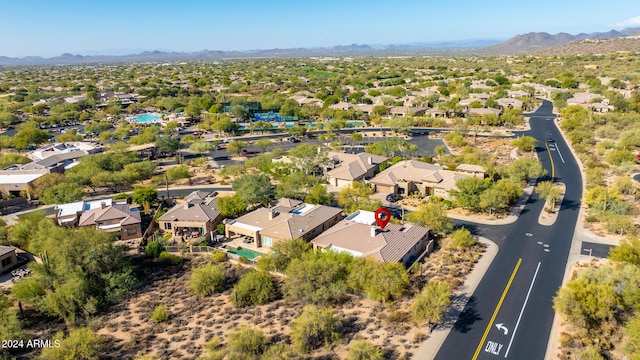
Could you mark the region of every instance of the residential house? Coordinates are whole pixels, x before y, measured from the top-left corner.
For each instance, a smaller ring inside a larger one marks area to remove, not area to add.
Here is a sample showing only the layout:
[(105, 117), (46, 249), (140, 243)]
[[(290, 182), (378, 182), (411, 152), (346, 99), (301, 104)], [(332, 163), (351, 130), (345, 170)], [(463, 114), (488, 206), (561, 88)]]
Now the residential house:
[(606, 112), (613, 111), (614, 107), (610, 105), (610, 100), (598, 94), (594, 94), (587, 92), (574, 93), (572, 98), (567, 99), (567, 105), (578, 105), (582, 107), (592, 109), (597, 112)]
[(384, 157), (367, 153), (351, 154), (339, 152), (334, 152), (330, 151), (327, 155), (329, 159), (329, 164), (325, 171), (325, 177), (329, 182), (330, 185), (340, 188), (350, 185), (353, 181), (362, 180), (366, 180), (374, 176), (379, 170), (380, 164), (389, 158)]
[[(33, 160), (38, 161), (46, 159), (50, 157), (57, 156), (66, 160), (74, 160), (87, 155), (98, 153), (104, 151), (101, 147), (91, 143), (85, 142), (67, 142), (65, 143), (59, 143), (51, 144), (35, 150), (28, 152), (27, 156)], [(65, 156), (60, 157), (61, 155)]]
[(496, 100), (496, 102), (502, 109), (513, 108), (523, 108), (523, 101), (513, 98), (501, 98)]
[(78, 226), (90, 226), (94, 227), (98, 230), (109, 232), (120, 232), (120, 240), (128, 240), (142, 237), (141, 220), (141, 216), (139, 210), (135, 209), (130, 209), (129, 204), (123, 203), (112, 203), (108, 206), (106, 201), (101, 201), (99, 207), (93, 207), (88, 210), (84, 210), (81, 214), (78, 221)]
[(432, 252), (434, 242), (427, 227), (408, 224), (404, 225), (389, 223), (382, 230), (376, 225), (375, 214), (369, 211), (358, 210), (311, 241), (314, 248), (348, 253), (356, 257), (369, 257), (386, 263), (399, 262), (406, 266), (410, 265), (418, 256), (427, 250)]
[(404, 117), (409, 116), (420, 116), (424, 115), (427, 108), (421, 107), (398, 106), (394, 106), (389, 108), (389, 115), (394, 116), (400, 116)]
[(244, 235), (249, 237), (256, 248), (271, 247), (277, 242), (301, 238), (308, 242), (343, 219), (342, 209), (321, 205), (307, 204), (297, 200), (282, 198), (271, 208), (260, 208), (225, 224), (225, 234), (227, 238)]
[(501, 110), (492, 108), (468, 108), (464, 113), (465, 117), (472, 116), (494, 115), (498, 116), (502, 113)]
[(18, 261), (16, 251), (17, 248), (12, 246), (0, 246), (0, 274), (10, 270), (17, 265)]
[(485, 171), (484, 167), (480, 166), (481, 165), (464, 164), (460, 164), (456, 169), (458, 172), (466, 174), (483, 179), (484, 179), (486, 171)]
[(446, 199), (451, 199), (450, 191), (456, 189), (456, 182), (461, 179), (472, 176), (467, 172), (447, 170), (440, 166), (426, 163), (415, 160), (405, 160), (395, 164), (381, 172), (369, 181), (375, 192), (391, 194), (396, 194), (405, 195), (417, 192), (424, 196), (437, 196)]
[(159, 226), (163, 231), (171, 233), (173, 237), (179, 237), (183, 238), (204, 236), (209, 234), (216, 229), (216, 226), (222, 221), (223, 217), (217, 205), (217, 192), (195, 191), (185, 197), (184, 203), (175, 205), (164, 214), (158, 218)]
[(62, 165), (46, 166), (33, 162), (22, 165), (13, 165), (0, 170), (0, 192), (16, 197), (26, 194), (27, 198), (29, 198), (29, 188), (35, 180), (47, 174), (55, 172), (60, 173), (64, 172), (64, 167)]

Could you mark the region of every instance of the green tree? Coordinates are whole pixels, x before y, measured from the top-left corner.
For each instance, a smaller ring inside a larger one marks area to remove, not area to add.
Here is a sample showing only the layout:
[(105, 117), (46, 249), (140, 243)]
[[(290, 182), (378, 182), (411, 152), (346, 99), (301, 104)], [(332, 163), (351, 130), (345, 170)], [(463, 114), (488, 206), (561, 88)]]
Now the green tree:
[(370, 299), (385, 302), (394, 299), (400, 298), (407, 290), (409, 286), (409, 277), (403, 265), (399, 262), (389, 263), (380, 263), (370, 258), (354, 258), (349, 267), (349, 275), (347, 282), (354, 291), (365, 292)]
[(207, 264), (194, 269), (189, 279), (188, 290), (201, 297), (209, 296), (222, 291), (225, 283), (225, 272), (224, 265)]
[(238, 156), (247, 145), (247, 142), (235, 140), (230, 142), (227, 145), (227, 151), (228, 151)]
[(463, 208), (476, 209), (480, 206), (480, 195), (491, 186), (487, 181), (474, 177), (467, 177), (456, 181), (456, 185), (457, 189), (452, 190), (451, 193), (455, 198), (456, 203)]
[(451, 237), (451, 247), (458, 249), (468, 248), (475, 245), (478, 241), (476, 239), (467, 228), (461, 228), (463, 229), (458, 229), (452, 232)]
[(266, 303), (272, 300), (275, 295), (275, 288), (272, 280), (269, 274), (264, 271), (250, 271), (242, 276), (234, 288), (234, 290), (230, 295), (231, 301), (238, 307), (242, 307), (252, 305), (258, 305)]
[(89, 328), (84, 327), (71, 330), (66, 338), (62, 332), (57, 333), (52, 339), (54, 344), (59, 342), (59, 347), (44, 347), (38, 359), (45, 360), (65, 360), (84, 359), (86, 360), (99, 359), (103, 353), (105, 346), (105, 341), (103, 337), (95, 333)]
[(447, 233), (452, 230), (453, 225), (447, 216), (446, 211), (442, 203), (436, 202), (431, 202), (422, 206), (416, 211), (414, 211), (406, 215), (407, 221), (422, 226), (428, 226), (433, 231), (437, 233)]
[(609, 254), (608, 258), (613, 261), (632, 264), (640, 267), (640, 239), (630, 236), (620, 242), (619, 246), (610, 248)]
[(601, 322), (613, 319), (614, 313), (614, 309), (619, 306), (619, 299), (615, 292), (613, 287), (604, 284), (600, 284), (584, 276), (568, 281), (559, 291), (557, 295), (554, 299), (554, 309), (565, 316), (569, 323), (575, 326), (590, 328), (597, 327)]
[(549, 181), (545, 181), (537, 184), (536, 186), (536, 190), (542, 198), (546, 199), (549, 204), (549, 209), (553, 210), (555, 207), (556, 201), (558, 201), (563, 195), (562, 189), (554, 184), (553, 182)]
[(64, 183), (59, 183), (48, 188), (44, 192), (41, 201), (46, 204), (59, 204), (72, 202), (76, 201), (81, 200), (84, 195), (84, 192), (81, 186), (73, 183), (66, 183), (62, 182)]
[(306, 175), (316, 173), (321, 168), (329, 162), (326, 151), (323, 151), (321, 147), (306, 143), (304, 143), (289, 151), (289, 154), (297, 168), (302, 170)]
[(521, 136), (516, 139), (512, 140), (511, 145), (519, 149), (517, 150), (524, 151), (533, 151), (537, 145), (538, 143), (537, 139), (533, 137), (529, 136)]
[(47, 131), (40, 130), (35, 122), (28, 122), (19, 127), (18, 133), (12, 137), (12, 142), (13, 146), (19, 149), (26, 149), (28, 146), (33, 145), (38, 146), (47, 141), (51, 137)]
[(346, 285), (347, 264), (344, 259), (347, 254), (338, 254), (331, 252), (318, 254), (312, 253), (305, 253), (302, 258), (292, 259), (286, 270), (287, 279), (284, 285), (284, 291), (287, 296), (293, 299), (314, 303), (327, 303), (340, 300), (345, 295)]
[(28, 191), (31, 197), (37, 199), (41, 198), (46, 190), (56, 185), (64, 182), (64, 176), (59, 173), (50, 173), (42, 176), (35, 180), (33, 183), (29, 184)]
[(311, 244), (300, 238), (289, 240), (276, 242), (273, 246), (274, 253), (261, 257), (258, 262), (258, 267), (263, 270), (268, 271), (274, 271), (283, 272), (286, 270), (293, 259), (301, 259), (306, 254), (310, 252), (312, 248)]
[(316, 204), (327, 205), (331, 204), (332, 200), (332, 196), (327, 192), (327, 188), (321, 184), (317, 184), (312, 186), (307, 194), (304, 199), (305, 203)]
[(0, 157), (0, 168), (5, 168), (15, 164), (26, 164), (32, 161), (29, 157), (20, 154), (14, 153), (7, 153), (5, 154), (1, 154)]
[(291, 337), (293, 345), (302, 353), (310, 353), (315, 349), (323, 345), (327, 346), (339, 340), (340, 336), (337, 330), (339, 321), (332, 308), (317, 308), (314, 306), (307, 305), (300, 316), (294, 320), (291, 326)]
[(180, 142), (177, 138), (170, 136), (156, 136), (155, 144), (158, 150), (163, 153), (167, 153), (172, 154), (176, 152), (176, 151), (180, 149)]
[(383, 351), (372, 343), (366, 340), (355, 340), (349, 345), (349, 349), (347, 355), (346, 360), (383, 360), (384, 358)]
[(350, 184), (350, 186), (344, 187), (339, 191), (337, 198), (338, 203), (344, 208), (345, 212), (350, 213), (359, 209), (364, 210), (374, 211), (383, 205), (379, 200), (369, 198), (373, 193), (373, 189), (363, 182), (355, 181)]
[(542, 165), (539, 160), (524, 158), (519, 158), (504, 168), (504, 172), (506, 176), (516, 181), (529, 181), (530, 179), (540, 177), (546, 174), (546, 170), (543, 169)]
[(410, 309), (412, 318), (416, 323), (421, 324), (425, 322), (432, 324), (437, 324), (442, 322), (443, 317), (451, 302), (451, 290), (448, 284), (439, 280), (432, 280), (426, 284), (420, 294), (415, 297)]
[(268, 176), (261, 174), (246, 174), (235, 179), (232, 184), (232, 188), (243, 201), (245, 203), (251, 205), (257, 204), (268, 205), (270, 197), (271, 187), (271, 183)]
[(179, 180), (185, 179), (189, 179), (189, 185), (191, 185), (191, 179), (192, 175), (189, 170), (188, 166), (183, 164), (167, 169), (166, 174), (168, 181), (175, 182)]
[(625, 354), (632, 360), (638, 360), (640, 352), (640, 314), (636, 313), (632, 319), (628, 321), (624, 328), (624, 333), (626, 336), (626, 338), (622, 345), (622, 349)]
[(22, 330), (22, 325), (17, 312), (8, 298), (4, 294), (0, 294), (0, 339), (4, 339), (19, 340), (24, 338), (24, 334)]
[(302, 172), (298, 171), (290, 174), (282, 179), (276, 186), (276, 197), (279, 198), (285, 197), (303, 200), (310, 191), (313, 186), (319, 185), (322, 179), (313, 175), (308, 175)]
[(273, 142), (269, 139), (265, 138), (261, 138), (256, 141), (255, 145), (259, 148), (264, 152), (268, 148), (272, 146), (273, 146)]
[(142, 205), (147, 204), (145, 203), (151, 204), (155, 204), (158, 199), (158, 192), (155, 186), (151, 185), (147, 186), (138, 186), (134, 187), (133, 192), (133, 198), (137, 204)]
[(244, 325), (228, 334), (228, 348), (230, 352), (230, 359), (254, 359), (259, 358), (262, 353), (266, 349), (267, 339), (262, 331), (251, 328), (250, 326)]
[(220, 211), (223, 216), (228, 217), (235, 218), (247, 211), (247, 204), (242, 197), (237, 194), (230, 197), (228, 196), (218, 198), (218, 206)]
[(407, 140), (397, 137), (393, 137), (388, 139), (371, 143), (365, 147), (365, 152), (373, 154), (392, 158), (396, 156), (406, 156), (414, 154), (418, 152), (418, 147), (414, 144), (410, 144)]
[(196, 141), (189, 146), (189, 151), (193, 152), (201, 156), (201, 155), (210, 152), (213, 148), (213, 144), (210, 142), (200, 141)]

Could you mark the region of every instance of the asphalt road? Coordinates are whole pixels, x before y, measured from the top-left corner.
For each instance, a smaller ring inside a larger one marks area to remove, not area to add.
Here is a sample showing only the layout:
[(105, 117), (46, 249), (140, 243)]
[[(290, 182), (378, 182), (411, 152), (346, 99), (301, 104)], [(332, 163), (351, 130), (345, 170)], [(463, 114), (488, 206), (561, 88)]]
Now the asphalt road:
[[(544, 359), (554, 316), (552, 300), (561, 285), (578, 215), (582, 189), (581, 175), (577, 164), (553, 121), (552, 104), (546, 100), (539, 109), (530, 115), (531, 130), (523, 133), (538, 139), (537, 153), (549, 176), (566, 184), (566, 192), (556, 223), (551, 226), (543, 226), (538, 223), (538, 217), (545, 203), (534, 193), (516, 222), (510, 225), (492, 226), (457, 223), (468, 228), (474, 233), (494, 240), (499, 247), (498, 253), (460, 317), (455, 322), (452, 330), (438, 352), (436, 359), (502, 359), (535, 360)], [(552, 138), (556, 141), (548, 145), (547, 138)]]
[(585, 242), (583, 240), (581, 248), (581, 254), (590, 256), (598, 258), (604, 258), (608, 257), (610, 248), (615, 247), (612, 245), (599, 243)]

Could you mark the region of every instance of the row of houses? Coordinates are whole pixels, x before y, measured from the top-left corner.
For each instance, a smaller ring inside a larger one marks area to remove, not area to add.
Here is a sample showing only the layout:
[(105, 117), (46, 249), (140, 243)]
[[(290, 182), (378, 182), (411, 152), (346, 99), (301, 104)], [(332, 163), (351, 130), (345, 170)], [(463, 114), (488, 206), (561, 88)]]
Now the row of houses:
[(25, 194), (29, 197), (28, 188), (36, 180), (44, 175), (52, 173), (62, 173), (66, 170), (78, 164), (78, 159), (84, 156), (97, 153), (104, 151), (103, 148), (95, 144), (87, 142), (68, 142), (51, 144), (29, 152), (27, 156), (34, 161), (26, 164), (15, 164), (0, 170), (0, 192), (15, 197)]

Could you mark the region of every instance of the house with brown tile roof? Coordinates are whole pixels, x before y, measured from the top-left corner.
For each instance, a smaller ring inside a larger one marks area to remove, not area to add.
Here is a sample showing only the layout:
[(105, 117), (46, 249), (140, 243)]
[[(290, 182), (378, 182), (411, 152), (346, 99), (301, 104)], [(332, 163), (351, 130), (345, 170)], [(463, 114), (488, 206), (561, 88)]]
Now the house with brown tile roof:
[(325, 172), (325, 177), (329, 182), (329, 184), (340, 188), (346, 186), (350, 185), (353, 181), (372, 178), (379, 170), (380, 164), (389, 158), (384, 157), (367, 153), (351, 154), (339, 152), (334, 152), (330, 151), (327, 155), (329, 159), (329, 164)]
[(3, 273), (11, 269), (16, 266), (18, 262), (17, 260), (17, 256), (16, 252), (17, 248), (12, 246), (0, 246), (0, 273)]
[(309, 241), (344, 218), (342, 209), (321, 205), (306, 204), (296, 200), (282, 198), (271, 208), (260, 208), (225, 224), (225, 234), (228, 239), (239, 236), (247, 236), (253, 239), (252, 243), (256, 248), (271, 247), (277, 242), (300, 238)]
[(370, 257), (383, 262), (400, 262), (407, 267), (421, 254), (426, 250), (432, 251), (434, 242), (430, 237), (429, 228), (410, 224), (401, 225), (389, 223), (382, 230), (376, 225), (374, 213), (369, 211), (358, 210), (311, 241), (315, 249), (321, 249), (339, 252), (346, 252), (356, 257)]
[(424, 196), (437, 196), (446, 199), (452, 199), (449, 194), (451, 190), (456, 189), (456, 182), (461, 179), (472, 176), (470, 174), (448, 170), (438, 165), (430, 164), (415, 160), (406, 160), (397, 163), (381, 172), (369, 181), (372, 185), (375, 192), (391, 194), (395, 194), (406, 195), (412, 193), (417, 192)]
[(195, 191), (184, 198), (184, 203), (175, 205), (164, 214), (158, 218), (159, 226), (163, 231), (171, 233), (173, 237), (180, 237), (184, 238), (204, 236), (210, 234), (223, 219), (223, 217), (217, 205), (217, 192), (211, 193), (203, 191)]
[(80, 216), (77, 226), (92, 226), (99, 230), (109, 232), (120, 232), (120, 240), (128, 240), (142, 237), (141, 220), (141, 216), (139, 210), (134, 210), (130, 209), (128, 204), (115, 204), (107, 205), (103, 202), (100, 207), (84, 211)]

